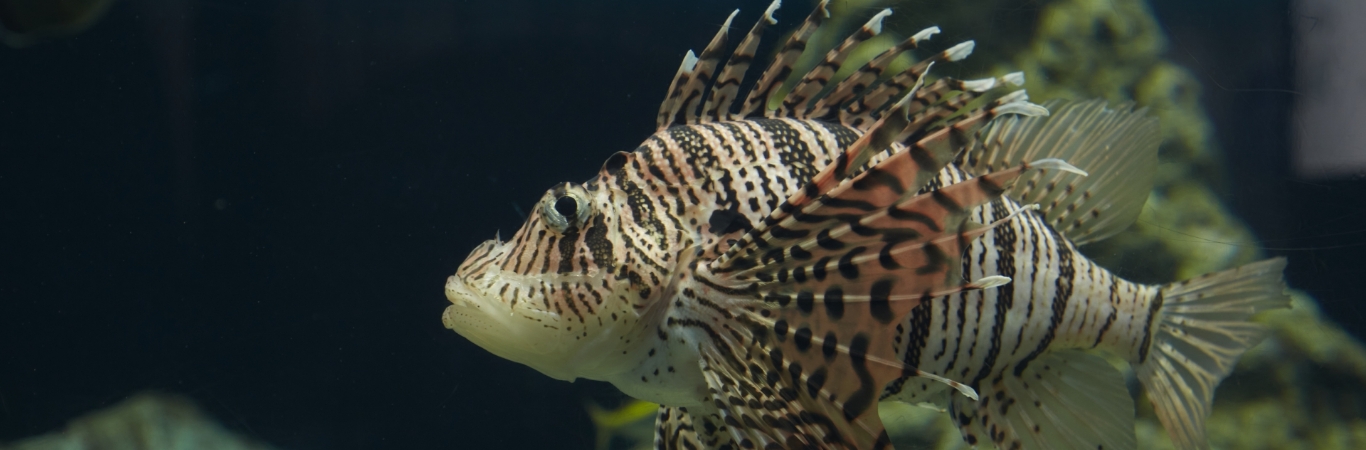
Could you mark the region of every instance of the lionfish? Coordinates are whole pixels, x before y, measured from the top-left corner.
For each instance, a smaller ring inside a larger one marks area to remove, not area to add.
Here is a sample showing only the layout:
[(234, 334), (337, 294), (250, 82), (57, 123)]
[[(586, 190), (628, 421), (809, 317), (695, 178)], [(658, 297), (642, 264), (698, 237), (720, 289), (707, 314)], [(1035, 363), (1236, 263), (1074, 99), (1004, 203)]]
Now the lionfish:
[(1204, 425), (1216, 386), (1264, 332), (1248, 320), (1255, 312), (1289, 305), (1280, 276), (1285, 260), (1272, 259), (1167, 285), (1145, 285), (1123, 280), (1077, 252), (1076, 246), (1109, 237), (1134, 222), (1152, 186), (1159, 140), (1157, 121), (1128, 106), (1112, 109), (1100, 100), (1030, 104), (1019, 73), (979, 80), (925, 79), (932, 64), (961, 60), (974, 48), (971, 40), (938, 52), (898, 73), (883, 73), (897, 56), (918, 48), (940, 30), (936, 26), (917, 32), (839, 80), (834, 77), (856, 46), (881, 32), (884, 9), (831, 51), (784, 94), (781, 88), (812, 34), (828, 15), (826, 0), (796, 29), (746, 94), (740, 90), (764, 29), (775, 22), (776, 0), (725, 59), (732, 14), (700, 56), (688, 51), (658, 113), (658, 130), (633, 151), (613, 153), (590, 181), (554, 185), (510, 241), (489, 240), (476, 247), (447, 282), (443, 324), (489, 351), (562, 380), (607, 380), (629, 396), (657, 403), (656, 448), (891, 448), (890, 439), (877, 413), (877, 402), (894, 400), (946, 409), (968, 443), (1007, 449), (1135, 449), (1134, 404), (1122, 374), (1096, 352), (1128, 360), (1177, 448), (1207, 448)]

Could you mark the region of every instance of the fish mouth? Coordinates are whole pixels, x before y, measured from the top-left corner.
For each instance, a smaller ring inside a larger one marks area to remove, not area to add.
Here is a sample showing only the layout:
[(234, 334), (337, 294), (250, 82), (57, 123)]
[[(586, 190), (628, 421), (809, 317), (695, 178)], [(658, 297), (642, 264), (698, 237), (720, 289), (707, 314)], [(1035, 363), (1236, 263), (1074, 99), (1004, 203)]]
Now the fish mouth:
[(499, 299), (483, 295), (469, 285), (457, 275), (452, 275), (446, 282), (445, 289), (446, 297), (452, 304), (443, 311), (442, 319), (444, 326), (465, 337), (481, 347), (503, 358), (530, 366), (550, 376), (571, 381), (574, 376), (565, 372), (567, 355), (573, 352), (566, 351), (567, 342), (558, 326), (558, 321), (548, 317), (533, 317), (520, 310), (515, 310), (509, 305)]
[[(449, 277), (445, 286), (446, 297), (452, 304), (445, 309), (442, 316), (444, 326), (474, 341), (482, 347), (488, 348), (484, 341), (494, 337), (498, 329), (505, 328), (506, 324), (500, 324), (498, 319), (511, 313), (510, 308), (499, 308), (497, 302), (491, 302), (470, 289), (458, 276), (454, 275)], [(502, 309), (501, 314), (496, 313), (494, 309)]]

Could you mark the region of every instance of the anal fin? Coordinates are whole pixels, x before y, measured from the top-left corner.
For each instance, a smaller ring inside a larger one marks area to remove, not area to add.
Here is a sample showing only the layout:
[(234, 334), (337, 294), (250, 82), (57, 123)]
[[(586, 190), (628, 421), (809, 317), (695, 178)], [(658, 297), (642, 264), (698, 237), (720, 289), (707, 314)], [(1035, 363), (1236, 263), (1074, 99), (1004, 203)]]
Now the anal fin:
[(1121, 373), (1099, 356), (1071, 350), (1045, 353), (1021, 368), (1008, 368), (980, 389), (980, 399), (976, 401), (962, 396), (955, 396), (951, 402), (950, 413), (969, 444), (983, 448), (990, 442), (1000, 449), (1038, 450), (1053, 449), (1094, 450), (1133, 450), (1137, 446), (1134, 429), (1134, 404)]

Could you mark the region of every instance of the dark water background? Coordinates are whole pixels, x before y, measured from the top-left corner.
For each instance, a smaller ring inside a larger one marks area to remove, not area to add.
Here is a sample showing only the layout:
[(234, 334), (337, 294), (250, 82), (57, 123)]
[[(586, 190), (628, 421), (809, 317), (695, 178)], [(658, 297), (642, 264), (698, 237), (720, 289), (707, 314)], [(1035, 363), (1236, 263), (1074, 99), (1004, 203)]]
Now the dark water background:
[[(493, 356), (442, 327), (443, 281), (476, 243), (520, 226), (520, 214), (554, 182), (587, 179), (612, 152), (631, 149), (654, 129), (654, 113), (684, 50), (702, 48), (726, 14), (738, 5), (746, 28), (767, 1), (206, 1), (130, 0), (116, 4), (104, 20), (82, 35), (20, 50), (0, 48), (0, 442), (52, 431), (71, 418), (149, 388), (189, 395), (232, 430), (290, 449), (359, 448), (591, 448), (594, 436), (581, 402), (611, 391), (600, 384), (566, 384)], [(1290, 257), (1289, 282), (1314, 294), (1332, 315), (1360, 336), (1366, 329), (1359, 292), (1363, 235), (1314, 237), (1366, 229), (1366, 191), (1361, 180), (1304, 183), (1290, 173), (1289, 94), (1291, 84), (1289, 27), (1294, 18), (1283, 1), (1207, 2), (1161, 0), (1154, 7), (1172, 39), (1170, 57), (1199, 75), (1231, 173), (1221, 192), (1259, 235)], [(802, 1), (790, 1), (779, 16), (790, 27), (810, 10)], [(1022, 0), (1014, 11), (983, 11), (986, 15), (1036, 14), (1038, 3)]]

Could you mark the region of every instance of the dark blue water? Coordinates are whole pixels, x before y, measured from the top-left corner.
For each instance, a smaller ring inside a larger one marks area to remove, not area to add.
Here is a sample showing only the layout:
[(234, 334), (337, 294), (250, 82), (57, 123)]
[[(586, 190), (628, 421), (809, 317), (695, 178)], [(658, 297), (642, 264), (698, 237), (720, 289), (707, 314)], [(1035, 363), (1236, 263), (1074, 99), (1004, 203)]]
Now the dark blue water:
[[(147, 389), (186, 394), (234, 431), (289, 449), (360, 448), (591, 448), (594, 434), (582, 402), (611, 397), (610, 387), (559, 382), (485, 352), (441, 325), (444, 280), (477, 242), (517, 229), (524, 211), (554, 182), (587, 179), (612, 152), (631, 149), (654, 129), (654, 113), (684, 50), (702, 48), (730, 9), (760, 12), (767, 1), (484, 1), (129, 1), (116, 3), (105, 18), (85, 33), (23, 49), (0, 48), (0, 442), (53, 431), (71, 418)], [(1366, 229), (1363, 181), (1299, 182), (1289, 173), (1289, 93), (1238, 90), (1291, 86), (1286, 2), (1219, 3), (1219, 7), (1167, 0), (1155, 6), (1173, 38), (1170, 58), (1231, 89), (1208, 87), (1204, 96), (1229, 168), (1220, 192), (1256, 232), (1290, 258), (1289, 282), (1316, 295), (1336, 318), (1360, 334), (1366, 327), (1352, 281), (1362, 275), (1362, 235), (1316, 237)], [(1020, 1), (1017, 9), (985, 12), (996, 20), (1037, 13), (1037, 2)], [(784, 26), (795, 25), (810, 6), (791, 0), (780, 15)]]

